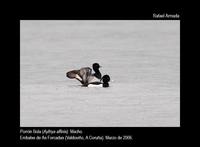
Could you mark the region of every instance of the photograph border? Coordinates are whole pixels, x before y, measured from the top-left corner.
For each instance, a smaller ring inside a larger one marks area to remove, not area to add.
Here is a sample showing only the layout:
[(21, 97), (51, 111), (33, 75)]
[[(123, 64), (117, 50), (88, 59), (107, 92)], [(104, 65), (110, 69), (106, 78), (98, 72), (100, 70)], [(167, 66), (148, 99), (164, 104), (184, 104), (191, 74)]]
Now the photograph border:
[[(21, 144), (29, 142), (33, 143), (37, 142), (38, 143), (48, 142), (52, 143), (52, 141), (43, 141), (45, 140), (40, 141), (20, 140), (20, 129), (28, 130), (29, 129), (33, 130), (34, 129), (38, 130), (47, 129), (57, 130), (58, 129), (69, 129), (82, 130), (83, 134), (100, 135), (132, 135), (133, 140), (123, 141), (115, 141), (114, 142), (131, 144), (137, 143), (142, 144), (147, 142), (154, 143), (158, 140), (162, 142), (163, 141), (177, 141), (177, 136), (181, 136), (181, 130), (185, 129), (184, 114), (184, 109), (183, 90), (182, 86), (183, 82), (182, 69), (183, 71), (183, 57), (186, 55), (183, 55), (183, 43), (182, 39), (183, 31), (183, 12), (179, 9), (178, 11), (168, 12), (164, 11), (165, 14), (178, 14), (181, 16), (178, 18), (152, 18), (153, 13), (159, 14), (163, 14), (160, 10), (153, 11), (146, 13), (140, 13), (133, 16), (124, 17), (120, 16), (114, 16), (86, 17), (61, 17), (33, 16), (35, 17), (20, 16), (16, 18), (16, 43), (18, 47), (16, 55), (17, 55), (15, 70), (18, 71), (16, 75), (16, 82), (18, 83), (16, 88), (17, 92), (17, 105), (15, 113), (16, 113), (16, 143)], [(20, 20), (180, 20), (180, 127), (66, 127), (20, 127)], [(73, 143), (76, 142), (76, 143), (95, 142), (93, 141), (83, 141), (79, 140), (65, 141), (55, 141), (54, 139), (53, 143), (54, 142), (61, 144)], [(102, 143), (102, 141), (95, 141), (96, 142)], [(113, 143), (113, 141), (105, 141)]]

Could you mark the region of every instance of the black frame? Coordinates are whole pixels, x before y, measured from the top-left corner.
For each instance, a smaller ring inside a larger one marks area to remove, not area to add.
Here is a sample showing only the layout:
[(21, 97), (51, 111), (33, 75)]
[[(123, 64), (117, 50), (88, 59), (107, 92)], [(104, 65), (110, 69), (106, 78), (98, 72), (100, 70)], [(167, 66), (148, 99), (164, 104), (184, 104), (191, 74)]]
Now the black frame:
[[(61, 144), (74, 143), (81, 143), (79, 144), (86, 143), (111, 143), (116, 142), (120, 144), (124, 143), (129, 144), (143, 144), (147, 143), (153, 144), (159, 141), (163, 143), (174, 141), (180, 141), (180, 138), (183, 128), (185, 128), (184, 117), (183, 118), (184, 110), (183, 92), (182, 83), (183, 85), (182, 77), (182, 73), (180, 72), (181, 75), (180, 78), (181, 83), (180, 84), (181, 91), (180, 96), (180, 127), (43, 127), (20, 127), (20, 69), (20, 20), (180, 20), (180, 60), (181, 72), (183, 69), (183, 43), (182, 38), (183, 32), (183, 11), (179, 9), (168, 13), (168, 12), (164, 11), (163, 13), (159, 10), (153, 11), (146, 13), (141, 13), (130, 16), (123, 17), (121, 16), (114, 16), (85, 17), (76, 16), (74, 17), (52, 17), (40, 16), (32, 17), (20, 16), (15, 19), (15, 23), (16, 25), (14, 29), (16, 33), (15, 36), (15, 42), (17, 50), (14, 59), (15, 68), (16, 74), (15, 80), (16, 84), (15, 91), (17, 94), (17, 98), (15, 102), (16, 109), (15, 114), (15, 128), (16, 130), (15, 135), (15, 139), (17, 144), (32, 143), (57, 143)], [(117, 140), (113, 141), (83, 141), (79, 140), (65, 141), (43, 141), (45, 140), (39, 141), (25, 141), (20, 140), (20, 129), (40, 129), (38, 130), (47, 129), (51, 129), (55, 130), (60, 129), (73, 129), (77, 130), (78, 129), (83, 131), (83, 134), (87, 135), (91, 134), (92, 135), (100, 135), (98, 136), (113, 135), (117, 136), (119, 135), (123, 136), (124, 135), (132, 135), (133, 140), (121, 141)], [(152, 15), (154, 12), (160, 14), (179, 14), (181, 16), (178, 18), (153, 18)]]

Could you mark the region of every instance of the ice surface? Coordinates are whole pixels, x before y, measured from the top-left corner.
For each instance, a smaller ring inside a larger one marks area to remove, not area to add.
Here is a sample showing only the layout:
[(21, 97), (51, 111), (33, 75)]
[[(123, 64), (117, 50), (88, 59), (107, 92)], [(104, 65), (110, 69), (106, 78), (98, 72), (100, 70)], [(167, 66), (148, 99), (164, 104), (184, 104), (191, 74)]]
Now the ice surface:
[[(20, 23), (20, 126), (29, 127), (50, 126), (57, 127), (74, 126), (93, 127), (108, 126), (134, 127), (143, 126), (147, 127), (152, 126), (180, 126), (180, 21), (176, 20), (170, 21), (157, 20), (151, 21), (138, 21), (134, 20), (124, 21), (79, 21), (34, 21), (22, 20)], [(102, 75), (109, 74), (112, 81), (109, 88), (94, 88), (81, 87), (78, 81), (66, 78), (66, 72), (70, 70), (87, 66), (91, 67), (94, 62), (100, 62)]]

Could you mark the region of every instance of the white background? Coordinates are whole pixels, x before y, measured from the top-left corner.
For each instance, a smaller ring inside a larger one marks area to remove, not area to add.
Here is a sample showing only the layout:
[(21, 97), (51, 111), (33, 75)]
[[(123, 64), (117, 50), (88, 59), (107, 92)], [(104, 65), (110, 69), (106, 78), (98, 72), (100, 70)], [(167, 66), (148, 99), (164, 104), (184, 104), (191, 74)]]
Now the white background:
[[(125, 126), (130, 127), (140, 127), (180, 126), (180, 20), (168, 20), (138, 21), (134, 20), (124, 21), (115, 20), (111, 21), (85, 21), (81, 20), (73, 21), (36, 21), (22, 20), (20, 23), (20, 126), (27, 127), (27, 126), (34, 127), (44, 126), (61, 127), (69, 126), (98, 127), (104, 126), (121, 127)], [(112, 80), (109, 88), (89, 88), (81, 87), (78, 81), (66, 78), (66, 72), (73, 69), (77, 69), (87, 66), (91, 67), (94, 62), (98, 62), (103, 66), (101, 70), (102, 75), (109, 74)]]

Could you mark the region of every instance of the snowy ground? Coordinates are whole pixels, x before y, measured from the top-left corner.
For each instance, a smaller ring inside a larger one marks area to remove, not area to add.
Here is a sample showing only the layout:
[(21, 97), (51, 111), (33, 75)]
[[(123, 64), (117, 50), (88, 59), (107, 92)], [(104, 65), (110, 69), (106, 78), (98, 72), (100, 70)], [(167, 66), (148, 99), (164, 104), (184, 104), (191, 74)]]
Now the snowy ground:
[[(180, 126), (180, 21), (176, 20), (170, 21), (163, 20), (145, 21), (71, 21), (27, 21), (20, 21), (20, 126), (27, 127), (38, 127), (42, 126), (59, 127), (71, 126), (96, 127), (106, 126), (119, 127), (141, 127)], [(103, 75), (108, 73), (114, 82), (111, 82), (109, 88), (91, 88), (81, 87), (78, 81), (66, 78), (65, 74), (69, 70), (87, 66), (91, 66), (95, 61), (104, 67), (101, 70)]]

